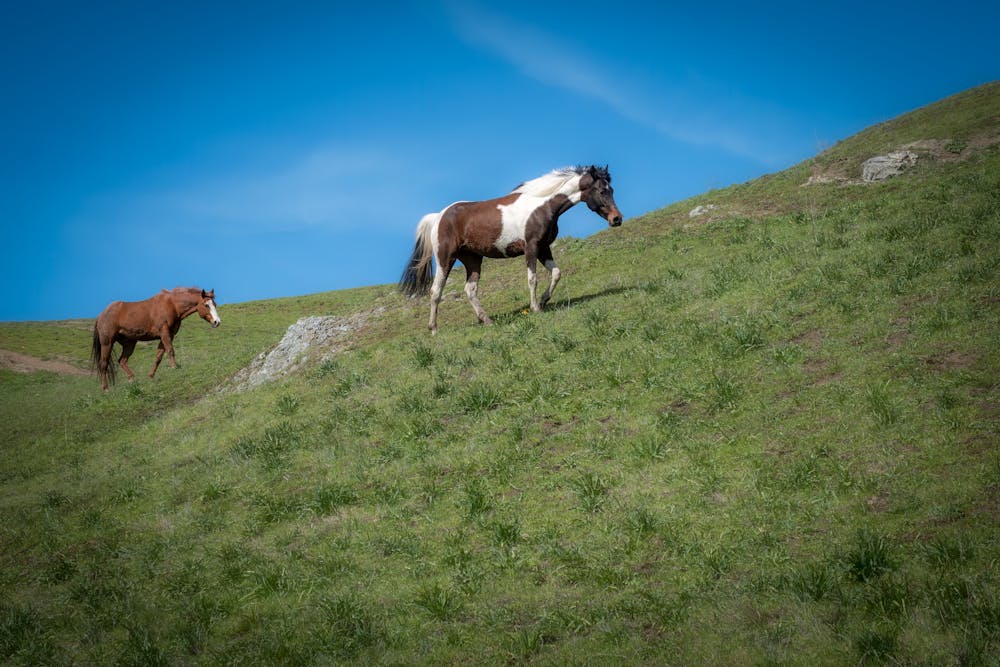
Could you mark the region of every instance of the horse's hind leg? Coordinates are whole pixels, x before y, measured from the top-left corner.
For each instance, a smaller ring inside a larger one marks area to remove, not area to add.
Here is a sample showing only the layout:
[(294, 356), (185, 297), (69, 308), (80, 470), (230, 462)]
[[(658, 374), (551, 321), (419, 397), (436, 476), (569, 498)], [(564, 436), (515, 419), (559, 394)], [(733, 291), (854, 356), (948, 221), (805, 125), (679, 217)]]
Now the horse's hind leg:
[(107, 392), (109, 389), (108, 379), (109, 369), (109, 364), (111, 361), (113, 341), (107, 344), (101, 343), (100, 356), (98, 364), (98, 371), (102, 387), (102, 391)]
[(455, 257), (449, 256), (442, 260), (439, 256), (437, 266), (437, 270), (435, 274), (431, 289), (431, 304), (429, 322), (428, 326), (432, 334), (437, 334), (437, 315), (438, 307), (442, 297), (443, 290), (449, 274), (455, 262)]
[(480, 322), (484, 324), (491, 324), (493, 323), (482, 307), (478, 299), (478, 283), (481, 271), (482, 257), (475, 255), (471, 255), (463, 254), (460, 259), (466, 268), (467, 277), (464, 291), (472, 306)]
[(130, 382), (134, 381), (135, 377), (134, 373), (126, 362), (133, 352), (136, 346), (136, 340), (124, 340), (121, 341), (123, 349), (118, 362), (126, 373)]

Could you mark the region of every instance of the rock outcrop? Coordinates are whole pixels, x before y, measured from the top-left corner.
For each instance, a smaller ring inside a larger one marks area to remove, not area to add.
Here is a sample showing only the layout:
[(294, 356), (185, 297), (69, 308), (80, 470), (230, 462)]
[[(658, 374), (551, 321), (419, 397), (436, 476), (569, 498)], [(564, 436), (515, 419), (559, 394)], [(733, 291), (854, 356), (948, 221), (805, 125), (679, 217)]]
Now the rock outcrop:
[(250, 365), (237, 373), (233, 380), (233, 391), (243, 391), (292, 373), (318, 354), (337, 352), (346, 347), (350, 336), (364, 325), (370, 313), (357, 313), (347, 317), (325, 316), (312, 316), (302, 318), (289, 327), (281, 341), (271, 350), (260, 354)]
[(900, 174), (917, 163), (918, 157), (917, 153), (907, 150), (892, 152), (886, 155), (876, 156), (865, 161), (862, 165), (862, 181), (867, 182), (882, 181)]

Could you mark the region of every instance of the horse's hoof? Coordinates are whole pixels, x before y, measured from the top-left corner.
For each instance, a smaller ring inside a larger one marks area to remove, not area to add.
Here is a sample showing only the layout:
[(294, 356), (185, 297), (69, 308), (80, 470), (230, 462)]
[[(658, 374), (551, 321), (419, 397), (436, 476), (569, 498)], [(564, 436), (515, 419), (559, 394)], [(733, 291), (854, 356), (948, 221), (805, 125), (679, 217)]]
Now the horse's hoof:
[(481, 323), (485, 326), (490, 326), (494, 324), (493, 320), (488, 317), (484, 317), (486, 318), (480, 319)]

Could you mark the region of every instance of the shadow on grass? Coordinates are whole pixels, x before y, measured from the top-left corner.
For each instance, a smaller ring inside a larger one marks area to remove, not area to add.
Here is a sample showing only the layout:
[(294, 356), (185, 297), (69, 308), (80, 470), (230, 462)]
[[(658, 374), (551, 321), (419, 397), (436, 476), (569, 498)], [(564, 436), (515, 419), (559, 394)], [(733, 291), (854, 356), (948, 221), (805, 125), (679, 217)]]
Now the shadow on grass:
[[(630, 286), (619, 286), (605, 289), (595, 293), (564, 299), (557, 299), (548, 303), (542, 311), (558, 311), (573, 308), (599, 298), (619, 294), (634, 289)], [(497, 314), (493, 319), (498, 323), (503, 323), (511, 321), (526, 310), (530, 309), (530, 305), (526, 303), (522, 307)]]

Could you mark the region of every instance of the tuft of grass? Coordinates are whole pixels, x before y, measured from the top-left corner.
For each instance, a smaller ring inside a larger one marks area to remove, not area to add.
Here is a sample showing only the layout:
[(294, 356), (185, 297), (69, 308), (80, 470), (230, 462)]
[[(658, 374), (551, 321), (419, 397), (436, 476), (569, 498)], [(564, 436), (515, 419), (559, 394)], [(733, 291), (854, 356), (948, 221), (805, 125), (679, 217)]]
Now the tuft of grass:
[(413, 349), (413, 356), (415, 364), (419, 368), (429, 368), (433, 365), (435, 356), (434, 352), (429, 346), (422, 343), (417, 343)]
[(603, 507), (606, 501), (610, 488), (607, 482), (600, 476), (588, 471), (570, 480), (570, 484), (578, 499), (583, 510), (589, 513), (595, 513)]
[(311, 632), (324, 651), (343, 659), (356, 659), (362, 652), (371, 648), (383, 640), (385, 633), (378, 613), (372, 610), (371, 606), (355, 594), (342, 594), (320, 600), (317, 605), (320, 621), (314, 625)]
[(643, 463), (662, 460), (666, 458), (670, 451), (668, 439), (662, 435), (657, 433), (651, 433), (632, 441), (631, 450), (638, 461)]
[(660, 521), (656, 514), (646, 507), (641, 506), (628, 509), (625, 513), (624, 522), (627, 532), (631, 535), (637, 538), (645, 538), (654, 534), (660, 527)]
[(468, 414), (476, 414), (488, 411), (499, 407), (503, 401), (503, 395), (499, 389), (488, 384), (475, 384), (467, 389), (458, 396), (458, 404), (461, 410)]
[(489, 526), (489, 530), (493, 544), (498, 547), (503, 548), (509, 547), (518, 543), (521, 541), (521, 526), (519, 522), (515, 520), (513, 521), (495, 521)]
[(485, 483), (482, 479), (477, 477), (470, 480), (463, 486), (460, 506), (466, 519), (470, 521), (475, 521), (480, 519), (494, 508), (494, 500)]
[(30, 657), (35, 650), (46, 643), (43, 619), (34, 609), (4, 603), (0, 603), (0, 659), (7, 661), (19, 656), (27, 662), (31, 662)]
[(837, 592), (841, 573), (830, 563), (809, 563), (794, 572), (791, 579), (791, 587), (800, 600), (808, 601), (809, 600), (818, 602), (829, 598)]
[(864, 398), (868, 409), (879, 425), (888, 426), (896, 423), (900, 417), (901, 413), (900, 407), (890, 390), (890, 383), (887, 381), (880, 384), (868, 384), (864, 391)]
[(417, 606), (423, 609), (435, 619), (442, 621), (448, 621), (457, 615), (462, 607), (462, 603), (458, 592), (449, 587), (434, 583), (419, 590), (414, 601)]
[(301, 445), (301, 432), (289, 422), (286, 421), (265, 429), (260, 435), (248, 435), (241, 437), (232, 445), (230, 450), (234, 457), (257, 461), (266, 468), (277, 468), (287, 464), (291, 453)]
[(894, 660), (898, 649), (899, 633), (898, 628), (891, 626), (864, 629), (854, 640), (854, 647), (859, 659), (860, 664), (891, 664)]
[(290, 394), (282, 394), (276, 402), (275, 409), (278, 415), (288, 417), (294, 415), (300, 409), (300, 402), (298, 398)]
[(923, 545), (924, 554), (929, 563), (940, 569), (954, 568), (969, 563), (975, 557), (976, 549), (975, 543), (967, 537), (962, 535), (939, 535)]
[(311, 505), (318, 514), (330, 514), (343, 507), (355, 504), (359, 501), (359, 496), (355, 489), (344, 483), (336, 482), (321, 486), (314, 491), (313, 498)]
[(893, 554), (893, 548), (891, 542), (883, 535), (866, 528), (858, 529), (854, 545), (847, 552), (844, 557), (848, 572), (852, 579), (859, 582), (867, 582), (895, 569), (897, 564)]
[(723, 371), (714, 371), (706, 389), (706, 393), (708, 401), (708, 409), (712, 412), (726, 411), (735, 409), (742, 396), (742, 391), (739, 385), (733, 377), (731, 373)]

